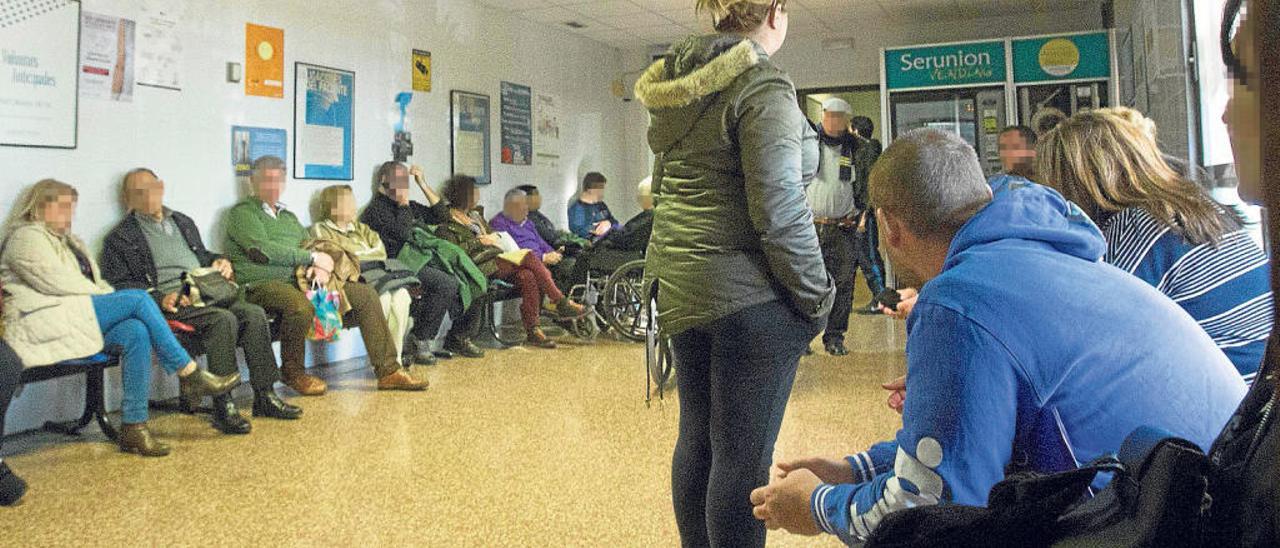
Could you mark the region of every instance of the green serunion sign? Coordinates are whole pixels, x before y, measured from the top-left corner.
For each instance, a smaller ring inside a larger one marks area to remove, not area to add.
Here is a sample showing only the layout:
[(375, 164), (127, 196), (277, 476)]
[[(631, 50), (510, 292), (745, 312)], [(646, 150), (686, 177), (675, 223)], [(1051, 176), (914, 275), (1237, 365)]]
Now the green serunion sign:
[(887, 89), (897, 89), (935, 87), (995, 83), (1003, 83), (1006, 79), (1006, 53), (1003, 41), (937, 46), (927, 46), (886, 50), (884, 59)]

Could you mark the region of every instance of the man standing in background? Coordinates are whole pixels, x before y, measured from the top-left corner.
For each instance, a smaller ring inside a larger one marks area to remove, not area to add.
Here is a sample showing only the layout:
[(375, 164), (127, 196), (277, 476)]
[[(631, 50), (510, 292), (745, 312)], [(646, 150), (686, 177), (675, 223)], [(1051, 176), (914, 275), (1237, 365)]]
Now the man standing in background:
[(875, 213), (870, 207), (867, 193), (869, 176), (883, 149), (881, 142), (873, 138), (874, 132), (874, 125), (871, 119), (865, 116), (855, 116), (851, 122), (851, 132), (857, 139), (859, 143), (854, 155), (853, 163), (856, 175), (858, 193), (855, 197), (856, 207), (862, 212), (855, 238), (855, 257), (857, 261), (855, 272), (860, 270), (873, 299), (865, 306), (857, 310), (857, 314), (866, 315), (880, 314), (879, 303), (876, 298), (885, 289), (884, 272), (884, 263), (879, 251), (879, 240)]
[(854, 236), (863, 212), (858, 206), (859, 186), (865, 186), (854, 168), (854, 158), (860, 142), (850, 130), (852, 110), (848, 102), (838, 98), (830, 98), (823, 102), (823, 114), (820, 134), (821, 148), (821, 161), (817, 177), (809, 185), (806, 192), (808, 205), (812, 209), (823, 258), (828, 273), (835, 282), (836, 296), (823, 337), (824, 349), (833, 356), (847, 356), (848, 351), (844, 344), (844, 337), (852, 307), (854, 276), (854, 267), (857, 262)]

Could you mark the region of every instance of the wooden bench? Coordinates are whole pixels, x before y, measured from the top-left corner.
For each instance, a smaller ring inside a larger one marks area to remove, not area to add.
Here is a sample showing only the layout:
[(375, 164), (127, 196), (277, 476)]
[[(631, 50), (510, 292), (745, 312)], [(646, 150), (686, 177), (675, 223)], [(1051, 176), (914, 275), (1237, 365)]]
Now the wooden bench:
[(109, 353), (101, 353), (85, 358), (66, 361), (50, 365), (25, 368), (20, 377), (20, 386), (65, 377), (83, 374), (86, 378), (86, 393), (83, 413), (79, 419), (65, 422), (48, 421), (43, 426), (43, 430), (72, 436), (79, 435), (83, 429), (96, 420), (104, 435), (112, 441), (118, 440), (118, 430), (106, 419), (105, 370), (120, 365), (119, 357)]

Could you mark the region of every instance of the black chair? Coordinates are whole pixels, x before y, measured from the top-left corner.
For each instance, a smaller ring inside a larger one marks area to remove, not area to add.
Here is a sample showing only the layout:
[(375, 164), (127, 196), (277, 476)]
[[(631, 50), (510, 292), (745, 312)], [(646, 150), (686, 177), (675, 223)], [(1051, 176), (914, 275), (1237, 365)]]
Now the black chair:
[(85, 358), (65, 361), (50, 365), (33, 367), (25, 369), (20, 376), (20, 386), (75, 375), (84, 374), (86, 378), (86, 390), (84, 410), (80, 418), (72, 421), (60, 422), (49, 421), (42, 426), (45, 431), (73, 436), (79, 435), (83, 429), (96, 420), (104, 435), (112, 441), (118, 440), (118, 431), (106, 418), (106, 403), (104, 386), (106, 369), (120, 366), (119, 356), (112, 353), (101, 353)]

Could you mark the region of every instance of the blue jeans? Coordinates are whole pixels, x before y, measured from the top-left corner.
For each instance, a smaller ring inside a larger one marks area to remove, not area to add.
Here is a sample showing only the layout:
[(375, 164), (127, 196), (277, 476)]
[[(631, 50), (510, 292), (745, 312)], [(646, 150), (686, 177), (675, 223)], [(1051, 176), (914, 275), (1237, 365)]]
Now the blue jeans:
[(749, 498), (752, 490), (766, 484), (774, 447), (795, 376), (799, 358), (822, 326), (803, 319), (781, 300), (751, 307), (672, 337), (680, 406), (679, 435), (673, 458), (673, 502), (683, 546), (764, 547), (765, 525), (753, 517)]
[(161, 367), (170, 374), (175, 374), (191, 362), (191, 358), (176, 339), (156, 303), (149, 294), (140, 290), (121, 290), (109, 294), (93, 296), (92, 301), (99, 326), (104, 336), (106, 349), (120, 353), (123, 379), (122, 413), (124, 424), (142, 423), (147, 421), (152, 357), (153, 350), (158, 356)]

